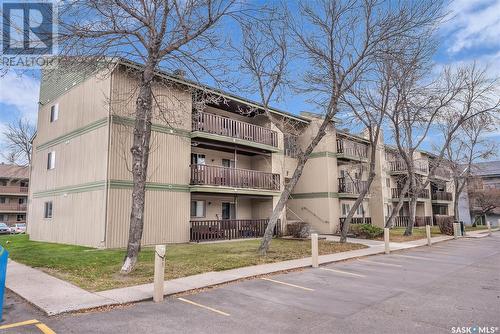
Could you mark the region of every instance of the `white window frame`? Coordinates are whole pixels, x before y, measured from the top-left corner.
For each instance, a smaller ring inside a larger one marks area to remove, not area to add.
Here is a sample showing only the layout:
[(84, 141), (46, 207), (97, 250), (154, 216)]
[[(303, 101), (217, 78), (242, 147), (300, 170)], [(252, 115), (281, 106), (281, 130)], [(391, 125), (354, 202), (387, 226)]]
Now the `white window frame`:
[(59, 104), (57, 103), (53, 105), (52, 105), (50, 109), (49, 115), (49, 119), (50, 123), (57, 121), (58, 117), (59, 108)]
[(52, 219), (53, 217), (53, 202), (51, 201), (47, 201), (45, 202), (44, 203), (44, 219)]
[(348, 203), (342, 203), (341, 210), (343, 211), (341, 212), (343, 217), (346, 217), (350, 210), (350, 204)]
[[(204, 200), (191, 200), (191, 206), (194, 201), (196, 204), (196, 211), (194, 216), (193, 216), (191, 211), (191, 207), (190, 208), (190, 212), (191, 218), (204, 218), (206, 215), (206, 201)], [(199, 206), (201, 203), (201, 214), (199, 214), (199, 211), (198, 211), (200, 207)]]
[(56, 160), (55, 151), (50, 151), (52, 152), (48, 152), (47, 159), (47, 170), (50, 170), (55, 169), (55, 164)]

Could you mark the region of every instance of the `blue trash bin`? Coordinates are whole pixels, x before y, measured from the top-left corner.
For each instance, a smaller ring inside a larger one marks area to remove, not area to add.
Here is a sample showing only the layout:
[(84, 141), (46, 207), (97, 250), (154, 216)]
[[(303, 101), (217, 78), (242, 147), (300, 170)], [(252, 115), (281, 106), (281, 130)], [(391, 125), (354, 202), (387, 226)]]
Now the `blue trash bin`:
[(7, 266), (8, 255), (8, 251), (1, 246), (0, 247), (0, 322), (2, 319), (3, 313), (4, 295), (5, 285)]

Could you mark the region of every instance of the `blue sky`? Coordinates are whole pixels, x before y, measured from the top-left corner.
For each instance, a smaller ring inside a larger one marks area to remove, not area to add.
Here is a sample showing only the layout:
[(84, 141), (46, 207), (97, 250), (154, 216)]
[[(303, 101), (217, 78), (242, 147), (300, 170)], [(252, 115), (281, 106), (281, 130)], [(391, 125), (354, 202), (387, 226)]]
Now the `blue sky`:
[[(450, 3), (448, 7), (449, 17), (443, 25), (439, 33), (440, 46), (435, 56), (435, 61), (437, 66), (448, 64), (452, 66), (475, 61), (484, 66), (488, 66), (490, 74), (500, 75), (500, 0), (458, 0)], [(5, 125), (21, 116), (35, 123), (37, 115), (39, 89), (38, 72), (18, 74), (10, 70), (6, 75), (0, 78), (0, 133), (4, 129)], [(289, 96), (277, 106), (292, 113), (297, 113), (304, 110), (308, 110), (308, 105), (298, 96)], [(500, 128), (494, 133), (490, 137), (500, 143)], [(429, 138), (427, 145), (432, 144), (432, 138)], [(0, 138), (0, 148), (2, 138)]]

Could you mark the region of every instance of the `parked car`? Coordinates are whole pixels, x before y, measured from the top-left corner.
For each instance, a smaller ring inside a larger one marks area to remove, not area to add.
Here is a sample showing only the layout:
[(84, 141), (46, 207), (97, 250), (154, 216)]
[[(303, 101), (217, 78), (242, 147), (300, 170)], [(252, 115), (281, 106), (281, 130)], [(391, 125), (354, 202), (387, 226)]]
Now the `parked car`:
[(10, 234), (12, 233), (10, 227), (4, 223), (0, 223), (0, 234)]
[(15, 234), (21, 234), (26, 232), (26, 224), (24, 223), (17, 223), (12, 226), (11, 227), (11, 232)]

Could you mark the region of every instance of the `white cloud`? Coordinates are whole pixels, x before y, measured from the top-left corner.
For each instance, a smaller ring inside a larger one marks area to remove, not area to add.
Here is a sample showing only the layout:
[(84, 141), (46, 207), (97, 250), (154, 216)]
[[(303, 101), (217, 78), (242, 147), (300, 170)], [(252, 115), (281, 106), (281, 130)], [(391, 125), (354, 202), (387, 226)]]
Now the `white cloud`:
[(468, 0), (459, 0), (451, 2), (448, 8), (449, 12), (448, 20), (443, 26), (443, 31), (451, 36), (451, 44), (448, 48), (448, 52), (453, 54), (458, 52), (477, 47), (484, 47), (493, 48), (500, 47), (500, 0), (478, 0), (474, 1)]
[(16, 112), (21, 116), (36, 124), (37, 113), (38, 109), (39, 89), (39, 81), (36, 79), (26, 74), (18, 74), (13, 71), (9, 71), (4, 76), (0, 77), (0, 103), (7, 105), (7, 107), (2, 107), (0, 118), (0, 120), (8, 117), (7, 113)]

